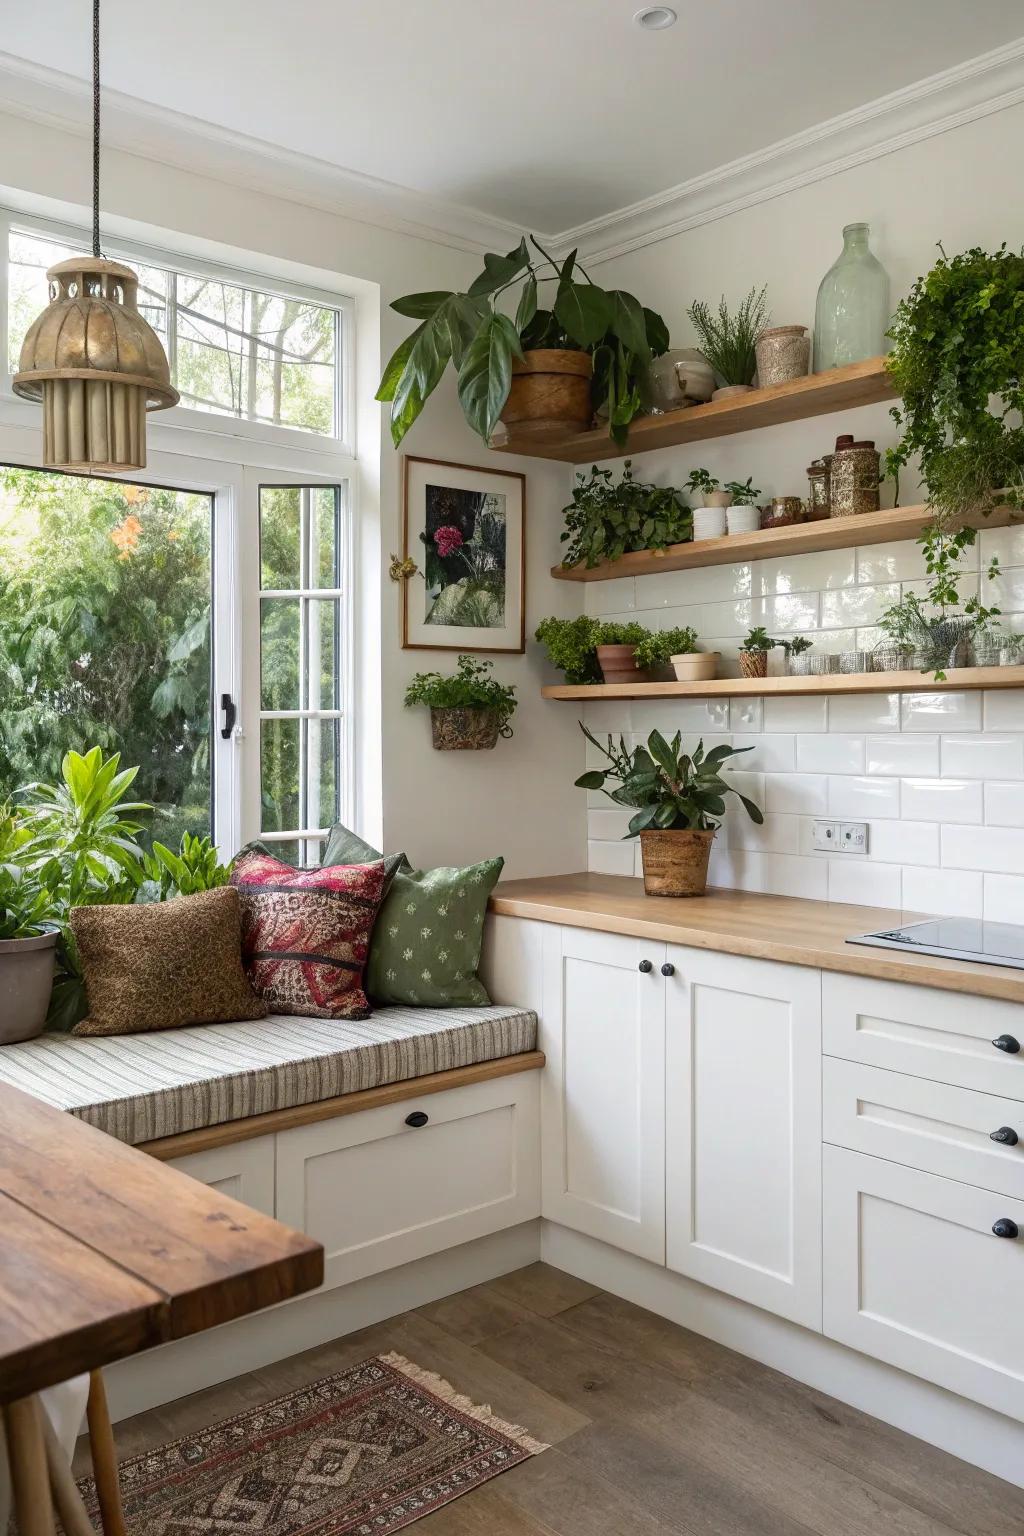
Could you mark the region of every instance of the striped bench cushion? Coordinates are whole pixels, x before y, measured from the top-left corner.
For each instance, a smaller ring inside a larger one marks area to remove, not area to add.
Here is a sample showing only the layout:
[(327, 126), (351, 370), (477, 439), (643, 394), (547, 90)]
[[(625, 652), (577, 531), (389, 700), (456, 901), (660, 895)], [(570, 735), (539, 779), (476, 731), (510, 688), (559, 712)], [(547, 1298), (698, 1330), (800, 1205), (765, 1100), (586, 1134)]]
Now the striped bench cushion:
[(137, 1035), (89, 1038), (50, 1034), (23, 1043), (0, 1047), (0, 1079), (125, 1141), (133, 1144), (536, 1049), (537, 1019), (533, 1012), (500, 1006), (434, 1009), (397, 1007), (378, 1010), (366, 1021), (329, 1021), (300, 1016), (272, 1015), (261, 1021), (198, 1026)]

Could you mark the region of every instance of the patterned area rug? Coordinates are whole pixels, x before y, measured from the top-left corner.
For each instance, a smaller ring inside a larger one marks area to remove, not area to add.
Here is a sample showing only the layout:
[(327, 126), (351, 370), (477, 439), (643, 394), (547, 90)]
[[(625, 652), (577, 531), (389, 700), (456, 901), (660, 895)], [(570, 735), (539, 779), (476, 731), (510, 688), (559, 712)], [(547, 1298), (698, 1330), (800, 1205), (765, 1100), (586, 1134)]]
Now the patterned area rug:
[[(121, 1464), (121, 1486), (129, 1536), (340, 1536), (388, 1536), (548, 1447), (456, 1392), (448, 1383), (395, 1354), (385, 1354)], [(89, 1511), (98, 1525), (94, 1485), (89, 1478), (80, 1484)]]

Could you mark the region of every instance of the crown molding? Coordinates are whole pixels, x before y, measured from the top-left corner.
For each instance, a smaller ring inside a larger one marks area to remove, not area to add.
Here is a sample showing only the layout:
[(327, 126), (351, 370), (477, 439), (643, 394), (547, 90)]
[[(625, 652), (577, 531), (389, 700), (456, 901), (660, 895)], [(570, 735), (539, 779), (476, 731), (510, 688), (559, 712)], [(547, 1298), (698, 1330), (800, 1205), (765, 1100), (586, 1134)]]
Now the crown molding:
[(783, 195), (1024, 101), (1024, 37), (915, 83), (623, 209), (565, 231), (553, 238), (560, 249), (578, 248), (591, 264), (605, 261)]
[[(521, 239), (518, 226), (469, 208), (371, 177), (104, 87), (103, 98), (103, 146), (316, 209), (472, 253), (509, 249)], [(91, 85), (80, 78), (0, 51), (0, 111), (81, 136), (91, 136)]]

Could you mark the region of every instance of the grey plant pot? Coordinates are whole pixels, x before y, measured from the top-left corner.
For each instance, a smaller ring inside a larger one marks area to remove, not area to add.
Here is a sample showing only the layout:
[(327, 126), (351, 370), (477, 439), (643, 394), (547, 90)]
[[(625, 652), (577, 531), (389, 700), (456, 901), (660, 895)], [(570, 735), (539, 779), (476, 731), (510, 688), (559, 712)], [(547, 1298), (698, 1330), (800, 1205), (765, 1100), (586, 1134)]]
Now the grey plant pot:
[(53, 985), (57, 932), (51, 932), (34, 937), (0, 941), (0, 1046), (32, 1038), (43, 1032)]

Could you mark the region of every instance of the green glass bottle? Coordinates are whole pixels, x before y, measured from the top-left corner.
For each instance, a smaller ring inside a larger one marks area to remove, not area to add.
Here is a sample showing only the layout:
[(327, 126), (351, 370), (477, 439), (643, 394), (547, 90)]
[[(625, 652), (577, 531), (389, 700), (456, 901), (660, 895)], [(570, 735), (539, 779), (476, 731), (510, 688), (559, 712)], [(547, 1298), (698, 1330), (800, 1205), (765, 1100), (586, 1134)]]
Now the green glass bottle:
[(817, 296), (814, 341), (814, 371), (821, 372), (879, 355), (888, 350), (885, 334), (890, 319), (888, 274), (869, 248), (869, 226), (865, 223), (854, 223), (843, 227), (843, 251), (822, 280)]

